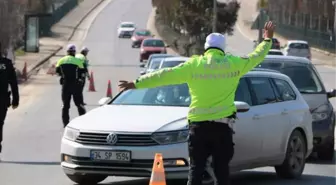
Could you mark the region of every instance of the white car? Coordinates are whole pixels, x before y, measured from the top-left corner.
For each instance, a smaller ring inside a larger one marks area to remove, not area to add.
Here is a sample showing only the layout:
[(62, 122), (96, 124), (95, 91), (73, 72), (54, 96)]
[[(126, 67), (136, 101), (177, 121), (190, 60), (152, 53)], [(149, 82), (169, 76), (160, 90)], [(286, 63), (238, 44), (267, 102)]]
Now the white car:
[(268, 55), (284, 55), (282, 51), (277, 49), (271, 49), (270, 51), (269, 49)]
[(131, 38), (136, 28), (136, 25), (132, 22), (123, 22), (119, 25), (118, 30), (118, 37), (121, 38), (127, 37)]
[(161, 62), (160, 67), (159, 65), (159, 69), (171, 67), (174, 67), (182, 63), (186, 62), (189, 58), (187, 57), (170, 57), (168, 58), (164, 58)]
[[(111, 100), (110, 98), (102, 98), (99, 102), (101, 106), (80, 117), (73, 119), (65, 129), (61, 145), (61, 165), (66, 175), (73, 181), (77, 183), (86, 182), (97, 183), (104, 180), (108, 176), (121, 176), (150, 177), (155, 153), (163, 153), (165, 171), (167, 179), (186, 179), (189, 169), (189, 160), (187, 147), (188, 127), (186, 116), (189, 110), (190, 99), (188, 86), (183, 84), (147, 89), (129, 90), (119, 94)], [(313, 146), (312, 127), (312, 117), (307, 104), (291, 80), (281, 73), (270, 70), (258, 69), (247, 74), (241, 79), (236, 94), (236, 101), (238, 119), (234, 125), (235, 154), (231, 163), (232, 172), (266, 166), (274, 166), (278, 175), (285, 178), (295, 178), (301, 176), (305, 166), (305, 160), (310, 154)], [(211, 175), (213, 171), (210, 162), (204, 175), (204, 183), (213, 184)]]
[(303, 57), (308, 59), (311, 60), (311, 53), (309, 45), (307, 41), (297, 40), (289, 40), (285, 46), (284, 50), (284, 54), (287, 56), (292, 56)]

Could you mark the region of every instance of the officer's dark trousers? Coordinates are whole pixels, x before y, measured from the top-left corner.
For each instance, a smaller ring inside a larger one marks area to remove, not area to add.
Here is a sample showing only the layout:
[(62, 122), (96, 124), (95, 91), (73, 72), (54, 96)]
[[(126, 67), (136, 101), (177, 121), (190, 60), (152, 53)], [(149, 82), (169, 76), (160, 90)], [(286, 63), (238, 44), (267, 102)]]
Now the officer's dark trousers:
[(67, 85), (63, 85), (62, 88), (62, 99), (63, 103), (62, 114), (62, 118), (64, 126), (65, 128), (67, 124), (68, 124), (70, 119), (69, 112), (71, 100), (72, 97), (74, 102), (77, 107), (79, 115), (82, 115), (86, 113), (85, 106), (84, 108), (83, 102), (82, 89), (80, 84), (69, 84)]
[(217, 179), (218, 185), (229, 185), (229, 163), (233, 156), (234, 152), (233, 133), (231, 128), (226, 124), (217, 122), (206, 121), (202, 122), (191, 122), (189, 127), (190, 131), (188, 144), (190, 160), (190, 168), (188, 181), (188, 185), (202, 185), (202, 180), (205, 169), (206, 162), (209, 156), (212, 156), (214, 172)]
[(8, 100), (5, 96), (5, 98), (0, 97), (0, 154), (2, 150), (2, 145), (1, 145), (3, 138), (3, 132), (4, 122), (7, 114), (8, 106)]
[(81, 93), (82, 91), (83, 102), (82, 102), (84, 105), (84, 97), (83, 93), (86, 81), (86, 79), (84, 78), (81, 85)]

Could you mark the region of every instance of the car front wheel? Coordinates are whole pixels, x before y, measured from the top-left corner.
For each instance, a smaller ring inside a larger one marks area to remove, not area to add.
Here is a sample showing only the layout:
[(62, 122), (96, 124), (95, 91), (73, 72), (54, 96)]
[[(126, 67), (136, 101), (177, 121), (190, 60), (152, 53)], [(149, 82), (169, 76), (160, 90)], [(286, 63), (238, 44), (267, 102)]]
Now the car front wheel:
[(107, 176), (103, 175), (71, 175), (67, 174), (68, 178), (74, 182), (80, 185), (95, 185), (99, 183), (107, 178)]
[(291, 135), (287, 145), (286, 157), (284, 161), (281, 165), (275, 167), (276, 172), (279, 177), (283, 178), (292, 179), (300, 177), (302, 174), (305, 166), (306, 158), (306, 142), (302, 134), (297, 130), (295, 130)]

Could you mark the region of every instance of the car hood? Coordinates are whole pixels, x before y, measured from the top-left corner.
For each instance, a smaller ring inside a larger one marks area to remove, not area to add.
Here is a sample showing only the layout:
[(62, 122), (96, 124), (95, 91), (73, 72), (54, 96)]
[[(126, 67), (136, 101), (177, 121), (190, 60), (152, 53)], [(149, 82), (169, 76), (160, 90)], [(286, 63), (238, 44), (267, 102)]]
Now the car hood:
[(187, 120), (186, 116), (188, 112), (189, 108), (187, 107), (179, 107), (157, 106), (145, 106), (111, 105), (105, 105), (92, 110), (85, 114), (74, 119), (69, 123), (69, 127), (81, 130), (88, 131), (107, 131), (130, 132), (145, 132), (166, 131), (177, 130), (187, 128)]
[(164, 47), (143, 47), (142, 49), (146, 51), (161, 51), (165, 49)]
[(328, 100), (326, 94), (302, 94), (303, 97), (309, 106), (310, 109), (312, 110), (317, 108), (321, 106), (321, 105), (328, 104)]
[(134, 31), (136, 29), (134, 28), (119, 28), (120, 31)]
[(143, 40), (150, 37), (151, 36), (135, 36), (135, 39), (138, 40)]

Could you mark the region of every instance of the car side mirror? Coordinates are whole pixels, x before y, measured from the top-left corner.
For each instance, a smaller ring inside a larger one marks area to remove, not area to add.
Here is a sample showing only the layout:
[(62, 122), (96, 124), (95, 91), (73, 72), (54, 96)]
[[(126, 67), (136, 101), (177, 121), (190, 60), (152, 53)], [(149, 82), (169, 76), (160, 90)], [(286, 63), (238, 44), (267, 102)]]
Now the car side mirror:
[(142, 68), (145, 67), (145, 64), (140, 64), (141, 69)]
[(255, 43), (257, 43), (257, 41), (255, 40), (252, 41)]
[(327, 91), (327, 97), (330, 98), (336, 97), (336, 90), (335, 89), (331, 89), (328, 93)]
[(99, 106), (101, 106), (105, 105), (111, 101), (113, 99), (110, 97), (105, 97), (101, 98), (98, 102)]
[(245, 112), (249, 111), (250, 107), (250, 105), (244, 102), (236, 101), (234, 102), (237, 109), (237, 112)]
[(145, 73), (145, 71), (141, 71), (140, 74), (140, 75), (144, 75)]

